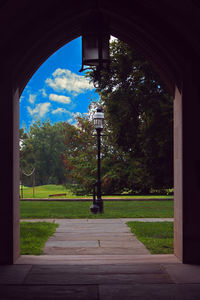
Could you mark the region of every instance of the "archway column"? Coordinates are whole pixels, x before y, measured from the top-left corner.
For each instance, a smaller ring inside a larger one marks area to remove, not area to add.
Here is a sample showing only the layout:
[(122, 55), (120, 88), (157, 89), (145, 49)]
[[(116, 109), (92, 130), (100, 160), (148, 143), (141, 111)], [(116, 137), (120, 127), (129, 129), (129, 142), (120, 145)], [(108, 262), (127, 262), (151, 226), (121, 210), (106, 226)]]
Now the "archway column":
[(200, 85), (198, 81), (198, 71), (195, 65), (191, 64), (185, 72), (181, 94), (177, 89), (175, 94), (174, 111), (174, 161), (175, 209), (175, 224), (174, 228), (175, 238), (175, 255), (184, 263), (200, 263)]
[(182, 96), (177, 87), (175, 91), (174, 108), (174, 252), (177, 257), (181, 260), (183, 259), (183, 216), (182, 212), (183, 204), (182, 173), (183, 173), (182, 162), (183, 157), (182, 152)]
[(13, 264), (20, 255), (19, 242), (20, 231), (19, 220), (19, 100), (18, 89), (13, 90), (11, 77), (6, 71), (2, 73), (2, 77), (0, 81), (1, 101), (1, 114), (0, 118), (1, 134), (1, 147), (0, 156), (1, 178), (0, 187), (1, 185), (0, 196), (1, 205), (0, 212), (0, 237), (1, 241), (0, 246), (0, 264)]

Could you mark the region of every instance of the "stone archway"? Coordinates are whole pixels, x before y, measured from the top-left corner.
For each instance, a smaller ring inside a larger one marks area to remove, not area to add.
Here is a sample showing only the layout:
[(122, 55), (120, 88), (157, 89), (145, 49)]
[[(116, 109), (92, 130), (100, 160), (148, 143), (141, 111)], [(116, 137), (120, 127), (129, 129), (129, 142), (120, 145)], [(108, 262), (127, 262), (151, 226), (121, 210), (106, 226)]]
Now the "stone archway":
[[(154, 1), (117, 1), (107, 1), (103, 0), (98, 2), (98, 7), (109, 20), (111, 34), (117, 37), (142, 51), (152, 63), (175, 97), (174, 163), (175, 185), (175, 253), (180, 260), (187, 262), (200, 263), (200, 234), (198, 229), (200, 225), (199, 211), (200, 161), (199, 157), (200, 149), (198, 141), (199, 118), (198, 114), (200, 103), (199, 99), (198, 72), (200, 64), (199, 20), (200, 8), (198, 3), (189, 1), (182, 6), (181, 1), (172, 2), (167, 0), (159, 4)], [(48, 57), (63, 45), (81, 34), (81, 23), (97, 5), (94, 1), (79, 1), (75, 3), (63, 1), (28, 1), (22, 0), (15, 3), (9, 0), (0, 2), (0, 21), (2, 30), (0, 51), (1, 55), (1, 79), (0, 83), (2, 104), (1, 127), (1, 136), (3, 143), (1, 154), (2, 177), (0, 182), (2, 204), (0, 214), (0, 229), (1, 235), (0, 264), (14, 263), (19, 255), (19, 205), (18, 192), (19, 174), (18, 115), (19, 97), (31, 76)]]

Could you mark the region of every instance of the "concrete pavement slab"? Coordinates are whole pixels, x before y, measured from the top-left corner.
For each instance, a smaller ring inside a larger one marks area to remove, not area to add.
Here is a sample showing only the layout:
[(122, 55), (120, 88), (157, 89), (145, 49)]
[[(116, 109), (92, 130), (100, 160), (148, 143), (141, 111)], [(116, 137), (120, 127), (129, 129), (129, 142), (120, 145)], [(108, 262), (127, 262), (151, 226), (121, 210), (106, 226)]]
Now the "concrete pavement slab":
[(84, 228), (62, 227), (58, 227), (56, 230), (56, 232), (67, 232), (83, 234), (84, 233), (90, 234), (91, 233), (119, 233), (117, 232), (129, 233), (130, 231), (130, 229), (125, 227), (120, 228), (114, 227), (109, 227), (105, 226), (104, 228), (97, 227), (91, 228)]
[(109, 264), (81, 265), (77, 264), (71, 265), (33, 265), (31, 270), (31, 274), (34, 274), (34, 276), (38, 275), (39, 276), (43, 274), (49, 273), (62, 274), (130, 274), (161, 274), (166, 273), (162, 266), (163, 265), (161, 265), (157, 263), (148, 264), (144, 263), (137, 264), (133, 264), (129, 263), (131, 264)]
[(155, 283), (153, 284), (160, 283), (172, 283), (172, 281), (167, 274), (118, 274), (120, 273), (114, 274), (99, 274), (96, 272), (93, 274), (72, 274), (49, 272), (44, 273), (46, 274), (30, 274), (27, 278), (25, 284), (29, 285), (30, 284), (52, 285), (50, 284), (59, 285), (66, 285), (66, 284), (70, 285), (72, 284), (76, 286), (77, 282), (82, 285), (83, 284), (91, 285), (92, 284), (98, 285), (103, 284), (134, 284), (141, 283), (139, 284)]
[(63, 227), (70, 228), (89, 228), (93, 229), (98, 228), (122, 228), (126, 227), (124, 223), (109, 223), (105, 222), (99, 223), (74, 223), (62, 222), (58, 222), (60, 228), (65, 228)]
[(67, 233), (68, 232), (85, 231), (85, 233), (92, 232), (96, 233), (97, 232), (130, 232), (130, 228), (128, 227), (123, 226), (125, 225), (119, 226), (109, 226), (105, 225), (97, 226), (91, 226), (91, 223), (90, 226), (79, 226), (75, 225), (71, 226), (62, 225), (58, 227), (57, 226), (56, 232), (58, 232), (62, 230), (63, 233), (65, 229)]
[(39, 285), (32, 285), (10, 286), (0, 286), (0, 299), (5, 300), (11, 299), (26, 300), (32, 299), (37, 300), (43, 299), (50, 300), (48, 299), (56, 300), (54, 299), (73, 300), (99, 300), (98, 286), (92, 285), (52, 285), (50, 286), (38, 284)]
[(62, 225), (63, 224), (86, 224), (88, 223), (88, 219), (55, 219), (55, 222)]
[(32, 255), (23, 255), (18, 258), (16, 264), (20, 264), (27, 265), (25, 264), (39, 265), (43, 264), (44, 265), (84, 265), (101, 265), (114, 264), (118, 265), (125, 264), (129, 265), (134, 264), (150, 264), (154, 263), (165, 264), (180, 264), (180, 262), (175, 256), (171, 254), (157, 255), (148, 255), (150, 254), (142, 255), (117, 255), (111, 254), (107, 255), (102, 255), (46, 255), (42, 255), (38, 256)]
[(73, 266), (70, 267), (65, 265), (61, 266), (43, 266), (41, 265), (37, 266), (33, 266), (32, 270), (27, 276), (24, 284), (39, 284), (43, 285), (60, 284), (60, 285), (67, 284), (107, 284), (134, 284), (139, 283), (143, 284), (150, 283), (173, 283), (168, 274), (163, 271), (163, 270), (159, 265), (154, 264), (146, 266), (144, 264), (140, 265), (131, 265), (133, 266), (122, 265), (117, 268), (113, 265)]
[(63, 241), (57, 240), (54, 241), (50, 240), (49, 239), (45, 246), (46, 247), (51, 247), (64, 248), (85, 247), (99, 247), (99, 242), (97, 241), (74, 241), (68, 240)]
[(44, 251), (46, 255), (140, 255), (149, 254), (148, 250), (145, 248), (137, 247), (139, 248), (126, 248), (104, 247), (106, 248), (98, 247), (77, 247), (71, 248), (65, 247), (67, 248), (57, 247), (44, 247)]
[(174, 220), (174, 218), (121, 218), (121, 221), (124, 223), (131, 221), (146, 222), (173, 222)]
[[(167, 265), (163, 265), (163, 267), (175, 283), (181, 284), (188, 283), (192, 283), (194, 284), (199, 283), (200, 285), (200, 265), (196, 265), (180, 264), (165, 264)], [(200, 298), (200, 293), (199, 295), (199, 300)]]
[[(140, 241), (139, 242), (135, 236), (131, 241), (123, 241), (117, 240), (119, 241), (113, 241), (111, 237), (111, 240), (103, 241), (100, 240), (100, 247), (106, 248), (107, 247), (113, 247), (130, 248), (135, 249), (139, 248), (140, 249), (144, 247), (144, 246)], [(150, 254), (150, 253), (147, 249), (146, 254)]]
[(165, 284), (145, 284), (141, 285), (141, 284), (130, 285), (124, 284), (126, 285), (101, 285), (99, 288), (100, 300), (120, 300), (124, 299), (129, 300), (183, 300), (198, 300), (200, 293), (200, 285), (187, 285)]
[(24, 282), (25, 278), (30, 271), (32, 267), (32, 265), (22, 265), (24, 266), (15, 265), (5, 266), (1, 265), (0, 268), (0, 285), (5, 284), (21, 284)]
[(134, 239), (134, 235), (131, 233), (90, 233), (89, 235), (86, 233), (84, 233), (80, 235), (73, 233), (57, 232), (56, 234), (50, 237), (48, 241), (52, 241), (56, 240), (60, 241), (71, 240), (77, 241), (81, 240), (88, 241), (99, 240), (104, 241), (108, 240), (109, 242), (112, 238), (112, 241), (130, 241)]

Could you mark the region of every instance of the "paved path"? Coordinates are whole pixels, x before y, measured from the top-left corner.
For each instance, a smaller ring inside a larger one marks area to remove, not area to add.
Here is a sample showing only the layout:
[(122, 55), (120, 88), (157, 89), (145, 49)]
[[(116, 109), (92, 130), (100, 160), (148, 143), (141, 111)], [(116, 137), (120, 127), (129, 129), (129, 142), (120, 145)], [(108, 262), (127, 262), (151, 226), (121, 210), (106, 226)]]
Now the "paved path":
[[(100, 300), (134, 300), (166, 300), (170, 299), (177, 300), (200, 300), (200, 266), (193, 265), (181, 264), (174, 255), (152, 255), (148, 254), (130, 255), (57, 255), (30, 256), (21, 256), (18, 260), (17, 264), (12, 266), (0, 266), (0, 299), (11, 299), (30, 300), (37, 299)], [(70, 242), (91, 242), (89, 249), (108, 248), (110, 247), (97, 247), (96, 239), (91, 239), (92, 236), (97, 238), (101, 235), (105, 237), (101, 241), (105, 243), (112, 241), (113, 244), (121, 241), (116, 237), (119, 233), (121, 239), (124, 235), (125, 243), (129, 243), (127, 247), (123, 247), (122, 242), (118, 248), (125, 250), (130, 249), (129, 244), (133, 242), (125, 223), (128, 219), (86, 220), (68, 220), (47, 220), (53, 222), (59, 222), (60, 226), (55, 235), (72, 237), (72, 234), (77, 237)], [(73, 243), (73, 248), (85, 249), (85, 244), (81, 244), (77, 247)], [(154, 221), (166, 221), (163, 219), (154, 219)], [(88, 239), (83, 238), (84, 234)], [(146, 219), (141, 221), (151, 221)], [(130, 240), (125, 238), (129, 236)], [(60, 239), (60, 242), (65, 240)]]
[[(33, 265), (30, 260), (28, 265), (22, 262), (18, 265), (0, 266), (0, 299), (33, 300), (51, 299), (54, 300), (60, 299), (75, 300), (169, 300), (200, 300), (200, 266), (181, 264), (177, 262), (171, 263), (158, 263), (158, 261), (153, 263), (134, 263), (130, 261), (124, 264), (91, 264), (78, 264), (69, 265), (63, 260), (62, 264), (56, 265), (47, 265), (41, 264)], [(155, 254), (150, 257), (157, 257)]]
[(150, 253), (143, 244), (137, 240), (137, 238), (130, 232), (130, 228), (123, 221), (116, 219), (92, 219), (88, 220), (80, 219), (73, 220), (65, 219), (63, 220), (59, 219), (54, 221), (60, 225), (53, 236), (49, 238), (43, 250), (44, 254), (53, 255), (92, 255), (99, 255), (101, 254), (110, 255), (147, 254)]
[(131, 232), (129, 227), (125, 223), (131, 219), (64, 219), (56, 219), (53, 221), (59, 224), (54, 235), (49, 238), (43, 250), (44, 254), (53, 255), (138, 255), (151, 254), (142, 243)]

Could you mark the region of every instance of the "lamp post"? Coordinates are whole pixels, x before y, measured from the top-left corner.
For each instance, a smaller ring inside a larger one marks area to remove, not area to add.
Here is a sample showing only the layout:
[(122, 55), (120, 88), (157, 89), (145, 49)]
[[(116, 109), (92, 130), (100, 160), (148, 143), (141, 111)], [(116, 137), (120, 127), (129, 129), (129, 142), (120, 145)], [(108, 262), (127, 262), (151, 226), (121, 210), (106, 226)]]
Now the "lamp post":
[[(97, 164), (97, 182), (94, 187), (93, 202), (93, 204), (90, 209), (92, 213), (96, 214), (97, 213), (103, 213), (103, 201), (101, 197), (101, 131), (103, 130), (104, 124), (104, 113), (102, 112), (102, 108), (98, 107), (96, 112), (94, 115), (94, 124), (97, 134), (97, 150), (98, 148), (97, 154), (98, 152), (97, 159), (98, 157)], [(95, 198), (95, 186), (97, 186), (97, 201)]]
[[(88, 69), (92, 69), (94, 72), (94, 87), (96, 82), (101, 82), (101, 74), (102, 70), (108, 70), (110, 61), (109, 54), (109, 42), (110, 36), (108, 23), (103, 16), (100, 11), (96, 10), (88, 16), (87, 20), (84, 20), (82, 26), (82, 67), (80, 71), (81, 72)], [(103, 128), (104, 124), (104, 114), (99, 106), (94, 116), (94, 125), (97, 132), (98, 158), (98, 163), (97, 182), (94, 186), (93, 197), (93, 204), (90, 208), (91, 212), (95, 214), (99, 212), (99, 213), (103, 213), (103, 202), (101, 198), (101, 172), (100, 163), (101, 159), (100, 155), (101, 141), (101, 132)], [(96, 201), (95, 189), (97, 185), (97, 199)], [(88, 68), (84, 68), (85, 65)]]

